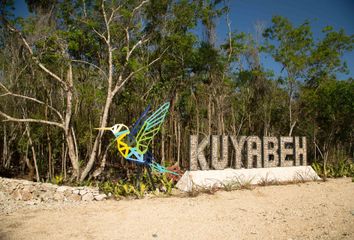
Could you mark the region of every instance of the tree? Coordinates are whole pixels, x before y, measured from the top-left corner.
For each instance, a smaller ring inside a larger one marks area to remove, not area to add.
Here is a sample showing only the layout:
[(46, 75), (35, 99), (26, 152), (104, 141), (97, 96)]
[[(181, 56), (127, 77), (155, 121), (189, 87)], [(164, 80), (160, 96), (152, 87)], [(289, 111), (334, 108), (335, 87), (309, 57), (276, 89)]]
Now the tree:
[(339, 161), (336, 157), (335, 150), (343, 150), (348, 153), (348, 157), (353, 156), (353, 130), (354, 124), (353, 120), (354, 116), (354, 95), (352, 94), (354, 90), (354, 83), (352, 78), (344, 81), (340, 81), (333, 79), (328, 79), (318, 84), (316, 89), (304, 86), (301, 97), (301, 105), (303, 110), (304, 124), (302, 128), (312, 130), (306, 134), (312, 137), (316, 150), (324, 161), (325, 166), (329, 158), (331, 152), (333, 155), (333, 159), (329, 159), (333, 162)]
[[(313, 39), (311, 29), (308, 21), (305, 22), (298, 27), (294, 27), (288, 19), (276, 15), (272, 20), (273, 25), (264, 31), (264, 37), (269, 41), (266, 45), (267, 51), (271, 54), (275, 61), (280, 63), (282, 66), (282, 71), (286, 70), (286, 89), (288, 93), (288, 102), (289, 136), (291, 136), (294, 128), (298, 120), (296, 116), (294, 116), (294, 102), (296, 94), (298, 81), (302, 79), (309, 64), (307, 60), (310, 55), (313, 48)], [(275, 44), (271, 42), (275, 40)]]
[(349, 52), (353, 50), (354, 44), (354, 35), (347, 35), (342, 28), (338, 31), (334, 31), (332, 27), (328, 26), (321, 31), (325, 34), (323, 39), (317, 42), (309, 57), (309, 69), (306, 75), (305, 81), (308, 86), (315, 87), (319, 86), (321, 82), (326, 80), (335, 78), (337, 73), (348, 73), (348, 71), (346, 63), (342, 61), (342, 57), (345, 52)]
[[(72, 10), (72, 14), (68, 18), (56, 19), (61, 25), (64, 21), (68, 24), (62, 26), (56, 25), (55, 29), (51, 29), (45, 43), (51, 44), (49, 49), (39, 48), (40, 40), (30, 43), (23, 34), (9, 23), (7, 23), (8, 29), (19, 36), (30, 57), (39, 69), (48, 75), (58, 86), (56, 90), (65, 93), (65, 103), (62, 109), (50, 108), (57, 115), (58, 119), (49, 121), (45, 119), (13, 117), (1, 111), (1, 115), (8, 121), (41, 123), (58, 127), (64, 131), (68, 151), (73, 169), (73, 176), (81, 181), (86, 178), (102, 148), (101, 141), (103, 132), (97, 132), (86, 166), (82, 169), (79, 164), (77, 145), (73, 122), (73, 106), (75, 102), (73, 96), (76, 87), (73, 77), (73, 63), (79, 63), (86, 64), (100, 71), (104, 77), (106, 91), (105, 100), (98, 127), (106, 127), (109, 119), (109, 113), (114, 97), (120, 92), (124, 85), (138, 73), (143, 71), (159, 60), (160, 56), (152, 59), (149, 55), (140, 55), (138, 49), (149, 41), (149, 36), (145, 34), (142, 22), (143, 10), (150, 1), (112, 2), (103, 1), (99, 4), (93, 3), (90, 9), (82, 9), (86, 6), (64, 1), (61, 14)], [(73, 59), (71, 53), (80, 42), (73, 43), (73, 37), (71, 33), (73, 29), (77, 29), (76, 34), (90, 30), (99, 39), (102, 52), (98, 59), (91, 58), (92, 62), (86, 58), (85, 53), (81, 53), (81, 59)], [(53, 60), (53, 56), (50, 51), (55, 54), (62, 63), (67, 62), (63, 67), (67, 73), (65, 77), (56, 72), (45, 64), (45, 57), (49, 55), (48, 60)], [(21, 94), (12, 93), (3, 85), (4, 90), (10, 95), (23, 98), (46, 106), (44, 101)], [(85, 15), (85, 11), (91, 11), (90, 15)]]

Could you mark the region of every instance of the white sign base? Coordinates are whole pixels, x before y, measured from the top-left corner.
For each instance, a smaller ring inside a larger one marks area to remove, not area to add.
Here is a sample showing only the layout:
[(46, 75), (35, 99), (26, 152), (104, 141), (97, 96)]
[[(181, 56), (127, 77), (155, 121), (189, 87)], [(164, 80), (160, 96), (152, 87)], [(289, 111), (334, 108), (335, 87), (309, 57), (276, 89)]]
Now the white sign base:
[(311, 166), (293, 166), (291, 167), (256, 168), (246, 169), (232, 169), (230, 168), (222, 170), (208, 170), (186, 171), (182, 177), (178, 182), (176, 186), (180, 190), (188, 192), (192, 191), (193, 189), (217, 187), (222, 188), (229, 184), (238, 184), (242, 185), (247, 184), (266, 184), (297, 181), (312, 181), (321, 179), (313, 169)]

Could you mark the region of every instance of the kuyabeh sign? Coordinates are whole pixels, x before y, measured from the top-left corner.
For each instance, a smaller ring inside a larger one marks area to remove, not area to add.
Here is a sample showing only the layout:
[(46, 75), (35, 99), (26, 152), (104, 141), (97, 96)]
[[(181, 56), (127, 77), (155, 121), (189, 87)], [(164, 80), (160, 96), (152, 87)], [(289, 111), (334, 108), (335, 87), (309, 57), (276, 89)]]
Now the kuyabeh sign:
[(190, 135), (190, 170), (207, 170), (211, 169), (220, 170), (227, 168), (251, 168), (274, 167), (305, 166), (307, 163), (307, 158), (306, 137), (263, 137), (262, 139), (257, 136), (242, 136), (238, 137), (234, 136), (224, 136), (214, 135), (205, 137), (200, 143), (198, 135)]

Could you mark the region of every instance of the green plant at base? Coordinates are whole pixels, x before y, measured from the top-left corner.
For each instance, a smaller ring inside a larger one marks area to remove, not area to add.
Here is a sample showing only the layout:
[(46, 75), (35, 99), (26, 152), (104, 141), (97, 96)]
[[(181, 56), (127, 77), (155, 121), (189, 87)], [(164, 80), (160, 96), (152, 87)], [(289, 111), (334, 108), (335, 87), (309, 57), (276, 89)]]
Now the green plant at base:
[(221, 184), (222, 186), (225, 191), (230, 191), (237, 190), (241, 189), (241, 185), (239, 181), (235, 179), (228, 181), (224, 183), (222, 181)]
[(110, 192), (112, 195), (113, 189), (114, 191), (114, 186), (113, 186), (112, 182), (111, 182), (105, 181), (107, 182), (102, 183), (99, 187), (101, 191), (103, 191), (107, 196)]
[(57, 175), (53, 178), (55, 179), (52, 179), (53, 184), (60, 185), (62, 185), (64, 181), (64, 179), (63, 175)]
[(133, 188), (134, 194), (135, 194), (137, 198), (143, 198), (146, 192), (147, 188), (147, 186), (143, 183), (141, 181), (138, 188)]
[[(117, 181), (107, 181), (99, 184), (98, 186), (101, 191), (108, 195), (112, 194), (115, 198), (119, 199), (123, 197), (128, 197), (143, 198), (148, 192), (152, 193), (156, 193), (156, 189), (158, 189), (158, 192), (167, 195), (171, 195), (175, 183), (174, 179), (170, 178), (169, 174), (161, 174), (153, 173), (151, 180), (146, 169), (142, 173), (138, 180), (137, 175), (133, 175), (129, 178), (125, 179), (121, 179)], [(151, 183), (153, 182), (155, 186)]]
[(336, 163), (329, 163), (324, 167), (324, 163), (315, 162), (311, 164), (313, 168), (319, 176), (324, 178), (329, 177), (335, 177), (333, 178), (342, 177), (354, 177), (354, 163), (349, 161), (344, 160), (340, 160)]
[(323, 168), (320, 163), (315, 161), (315, 162), (312, 163), (312, 167), (319, 176), (323, 175)]
[(125, 197), (131, 195), (135, 191), (134, 187), (131, 183), (127, 182), (125, 183), (121, 180), (114, 185), (113, 193), (112, 194), (117, 198), (119, 198), (123, 196)]
[(161, 184), (162, 182), (162, 186), (165, 190), (165, 193), (169, 195), (171, 194), (172, 190), (172, 189), (174, 186), (173, 179), (168, 179), (166, 175), (167, 174), (163, 174), (161, 179), (160, 180)]
[(137, 198), (143, 198), (145, 194), (147, 191), (147, 185), (141, 181), (136, 188), (134, 184), (133, 184), (127, 181), (119, 180), (119, 181), (114, 183), (109, 181), (105, 182), (100, 185), (99, 186), (100, 190), (104, 192), (106, 194), (112, 194), (115, 198), (119, 199), (123, 197), (126, 197), (133, 196)]

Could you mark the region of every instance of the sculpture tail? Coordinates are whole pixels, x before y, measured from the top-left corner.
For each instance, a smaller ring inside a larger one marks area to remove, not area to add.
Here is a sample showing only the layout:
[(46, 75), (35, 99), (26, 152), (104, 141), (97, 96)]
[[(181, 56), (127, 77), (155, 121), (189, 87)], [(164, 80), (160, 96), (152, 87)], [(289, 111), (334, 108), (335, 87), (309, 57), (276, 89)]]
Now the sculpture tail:
[(169, 170), (162, 166), (153, 160), (155, 159), (151, 151), (147, 151), (144, 155), (144, 164), (148, 165), (152, 170), (157, 171), (161, 173), (168, 173), (173, 174), (177, 176), (179, 176), (179, 174), (175, 172)]
[(149, 167), (150, 165), (151, 169), (157, 171), (161, 173), (168, 173), (173, 174), (177, 176), (179, 175), (178, 173), (171, 171), (162, 166), (154, 161), (153, 160), (150, 164), (149, 162)]

